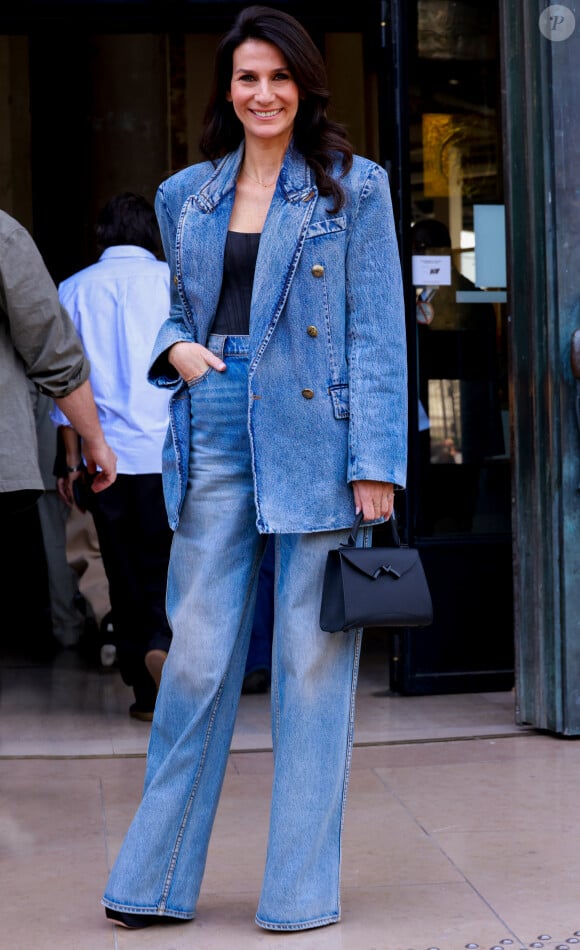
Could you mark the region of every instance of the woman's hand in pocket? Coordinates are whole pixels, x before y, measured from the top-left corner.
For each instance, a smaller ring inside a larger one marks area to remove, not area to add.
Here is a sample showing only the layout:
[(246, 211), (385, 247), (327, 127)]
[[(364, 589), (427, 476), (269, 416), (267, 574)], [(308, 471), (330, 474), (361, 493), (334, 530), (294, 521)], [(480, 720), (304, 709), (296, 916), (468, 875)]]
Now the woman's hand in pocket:
[(227, 369), (225, 363), (207, 348), (198, 343), (180, 341), (172, 346), (168, 353), (168, 361), (174, 367), (185, 383), (189, 384), (195, 379), (201, 376), (210, 368), (220, 371)]

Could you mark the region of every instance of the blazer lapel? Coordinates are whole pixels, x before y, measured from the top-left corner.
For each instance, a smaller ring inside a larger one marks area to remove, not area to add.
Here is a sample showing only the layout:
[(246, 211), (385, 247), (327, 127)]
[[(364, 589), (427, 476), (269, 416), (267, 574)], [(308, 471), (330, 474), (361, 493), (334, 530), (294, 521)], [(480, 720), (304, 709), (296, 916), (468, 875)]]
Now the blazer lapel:
[(205, 345), (218, 305), (222, 282), (225, 244), (235, 196), (235, 184), (241, 158), (241, 151), (228, 155), (220, 162), (211, 176), (203, 183), (198, 192), (191, 195), (183, 209), (180, 224), (180, 234), (182, 270), (182, 278), (191, 311), (190, 315), (194, 325), (197, 341)]
[(280, 181), (272, 201), (261, 237), (253, 285), (250, 325), (250, 349), (257, 361), (262, 350), (261, 344), (267, 341), (280, 316), (299, 260), (307, 229), (315, 207), (317, 190), (311, 183), (311, 174), (301, 159), (298, 165), (292, 163), (282, 169)]
[[(254, 356), (254, 365), (278, 320), (297, 266), (308, 226), (316, 203), (317, 193), (312, 173), (302, 158), (290, 148), (266, 219), (260, 242), (253, 287), (250, 322), (250, 351)], [(198, 342), (205, 345), (218, 304), (223, 275), (223, 256), (235, 195), (235, 185), (243, 154), (243, 146), (237, 152), (229, 154), (217, 167), (214, 173), (185, 204), (180, 223), (182, 277)], [(187, 261), (193, 261), (202, 266), (189, 267)], [(209, 248), (211, 256), (205, 266)]]

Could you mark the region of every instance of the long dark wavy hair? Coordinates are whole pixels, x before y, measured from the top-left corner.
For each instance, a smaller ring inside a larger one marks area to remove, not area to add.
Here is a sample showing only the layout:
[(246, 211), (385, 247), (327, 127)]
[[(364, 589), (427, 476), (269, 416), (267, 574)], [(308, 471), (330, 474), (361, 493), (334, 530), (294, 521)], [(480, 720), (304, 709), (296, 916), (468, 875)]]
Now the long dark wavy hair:
[(334, 197), (334, 212), (344, 205), (345, 196), (340, 182), (328, 173), (338, 156), (341, 162), (341, 177), (352, 167), (353, 149), (343, 126), (326, 117), (330, 97), (325, 66), (321, 54), (306, 30), (294, 17), (282, 11), (260, 5), (253, 5), (242, 10), (231, 28), (221, 39), (216, 56), (212, 89), (204, 117), (204, 125), (199, 145), (205, 157), (214, 161), (238, 147), (244, 136), (244, 129), (225, 94), (230, 90), (233, 71), (233, 53), (247, 39), (261, 40), (274, 44), (283, 54), (290, 72), (299, 89), (300, 100), (293, 131), (294, 143), (313, 171), (320, 194)]

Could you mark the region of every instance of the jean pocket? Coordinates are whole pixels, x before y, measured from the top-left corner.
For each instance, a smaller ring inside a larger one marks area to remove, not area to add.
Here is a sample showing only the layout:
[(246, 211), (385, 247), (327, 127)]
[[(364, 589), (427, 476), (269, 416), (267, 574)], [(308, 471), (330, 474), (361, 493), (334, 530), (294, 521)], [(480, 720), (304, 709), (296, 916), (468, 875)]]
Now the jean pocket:
[(195, 388), (198, 384), (207, 379), (212, 372), (215, 372), (214, 367), (208, 366), (206, 370), (201, 374), (187, 381), (186, 384), (188, 390)]

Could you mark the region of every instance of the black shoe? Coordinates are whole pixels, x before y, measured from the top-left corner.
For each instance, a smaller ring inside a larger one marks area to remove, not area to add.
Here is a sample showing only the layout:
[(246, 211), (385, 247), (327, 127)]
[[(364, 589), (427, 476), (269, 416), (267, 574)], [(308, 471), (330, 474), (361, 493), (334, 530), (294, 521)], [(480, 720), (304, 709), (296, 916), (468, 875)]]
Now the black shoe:
[(142, 721), (150, 722), (153, 720), (154, 710), (140, 707), (137, 703), (133, 703), (129, 709), (129, 715), (133, 718)]
[(119, 912), (109, 908), (105, 908), (106, 917), (121, 926), (131, 929), (142, 929), (151, 926), (162, 924), (166, 924), (183, 923), (188, 921), (184, 919), (163, 915), (139, 914), (134, 914)]
[(242, 690), (242, 694), (262, 694), (267, 692), (270, 687), (271, 675), (267, 669), (258, 669), (246, 675), (243, 682)]

